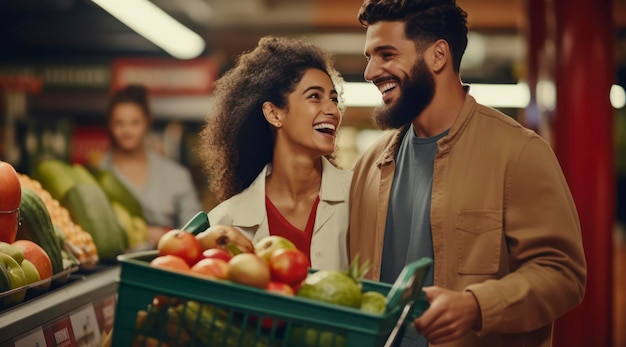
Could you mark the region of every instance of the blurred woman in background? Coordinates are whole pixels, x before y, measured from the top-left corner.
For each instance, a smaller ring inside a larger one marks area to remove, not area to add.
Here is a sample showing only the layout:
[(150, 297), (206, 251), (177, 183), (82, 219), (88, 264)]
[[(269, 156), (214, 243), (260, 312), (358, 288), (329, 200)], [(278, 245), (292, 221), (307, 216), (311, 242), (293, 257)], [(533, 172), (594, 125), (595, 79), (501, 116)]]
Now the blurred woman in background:
[(135, 195), (142, 207), (148, 228), (147, 242), (154, 248), (160, 236), (170, 229), (180, 227), (202, 209), (189, 172), (185, 167), (172, 160), (147, 149), (145, 143), (152, 124), (152, 115), (150, 110), (146, 88), (138, 85), (130, 85), (118, 91), (111, 97), (107, 110), (107, 122), (111, 146), (100, 162), (100, 168), (111, 170), (126, 187)]
[(234, 67), (218, 80), (213, 96), (214, 108), (201, 132), (199, 155), (209, 175), (209, 187), (221, 203), (208, 213), (210, 224), (234, 225), (255, 243), (268, 235), (279, 235), (287, 238), (309, 257), (312, 267), (320, 269), (345, 269), (348, 265), (346, 242), (348, 223), (348, 207), (351, 172), (335, 167), (336, 138), (342, 118), (343, 107), (340, 101), (340, 77), (333, 67), (330, 58), (317, 46), (299, 40), (264, 36), (253, 51), (241, 55)]

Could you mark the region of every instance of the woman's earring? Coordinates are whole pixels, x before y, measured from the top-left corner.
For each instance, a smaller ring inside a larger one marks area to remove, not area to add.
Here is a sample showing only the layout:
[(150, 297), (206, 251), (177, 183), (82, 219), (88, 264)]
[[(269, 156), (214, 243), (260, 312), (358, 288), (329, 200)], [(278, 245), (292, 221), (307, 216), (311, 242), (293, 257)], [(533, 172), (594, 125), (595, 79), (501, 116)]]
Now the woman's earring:
[(276, 122), (275, 125), (276, 128), (278, 128), (282, 127), (282, 123), (280, 122)]

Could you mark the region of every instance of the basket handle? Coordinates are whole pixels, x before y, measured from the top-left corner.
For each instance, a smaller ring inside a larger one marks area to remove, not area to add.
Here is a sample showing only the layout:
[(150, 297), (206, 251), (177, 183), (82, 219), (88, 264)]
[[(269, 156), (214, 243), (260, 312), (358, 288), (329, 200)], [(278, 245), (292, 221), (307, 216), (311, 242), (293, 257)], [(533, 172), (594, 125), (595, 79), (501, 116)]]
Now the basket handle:
[(179, 229), (187, 231), (195, 235), (209, 228), (210, 224), (208, 219), (208, 215), (203, 211), (200, 211), (195, 215), (182, 227)]
[(397, 339), (403, 335), (405, 323), (407, 319), (416, 317), (412, 314), (415, 307), (419, 310), (419, 316), (428, 306), (428, 302), (424, 299), (422, 288), (427, 272), (431, 269), (433, 260), (426, 257), (406, 265), (403, 269), (393, 285), (387, 296), (387, 311), (392, 310), (399, 306), (402, 307), (402, 312), (395, 326), (385, 344), (385, 347), (395, 346)]

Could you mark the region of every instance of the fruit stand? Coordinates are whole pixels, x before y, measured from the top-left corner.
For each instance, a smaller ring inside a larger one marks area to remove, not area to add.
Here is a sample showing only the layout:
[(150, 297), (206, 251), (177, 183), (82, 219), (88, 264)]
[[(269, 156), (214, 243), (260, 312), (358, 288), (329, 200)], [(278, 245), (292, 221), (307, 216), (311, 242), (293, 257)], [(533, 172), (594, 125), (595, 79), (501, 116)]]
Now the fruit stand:
[[(31, 346), (49, 347), (56, 346), (89, 346), (78, 342), (91, 339), (98, 342), (98, 346), (111, 332), (115, 310), (117, 287), (117, 281), (120, 271), (119, 266), (107, 266), (88, 273), (74, 272), (68, 276), (62, 284), (55, 284), (50, 291), (35, 298), (29, 299), (18, 305), (0, 311), (0, 347)], [(91, 329), (85, 329), (90, 323)]]
[(44, 162), (32, 176), (19, 173), (8, 163), (0, 162), (0, 238), (0, 347), (37, 346), (41, 347), (64, 346), (99, 346), (110, 338), (114, 320), (119, 270), (115, 257), (129, 250), (129, 240), (143, 232), (145, 224), (140, 218), (131, 215), (132, 205), (116, 205), (115, 199), (129, 199), (119, 187), (112, 185), (111, 176), (100, 172), (92, 173), (80, 165), (71, 165), (52, 160)]

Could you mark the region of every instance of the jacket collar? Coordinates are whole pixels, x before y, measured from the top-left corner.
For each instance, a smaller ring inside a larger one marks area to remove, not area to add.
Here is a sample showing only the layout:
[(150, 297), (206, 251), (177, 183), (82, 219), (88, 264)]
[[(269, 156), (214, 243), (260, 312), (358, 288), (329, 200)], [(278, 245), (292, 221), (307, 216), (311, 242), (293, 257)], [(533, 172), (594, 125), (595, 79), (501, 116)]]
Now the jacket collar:
[[(267, 218), (265, 204), (265, 179), (271, 172), (271, 163), (268, 163), (262, 170), (249, 187), (240, 194), (246, 197), (247, 206), (242, 206), (233, 212), (233, 224), (243, 227), (251, 227), (259, 225)], [(320, 201), (331, 202), (340, 202), (344, 201), (347, 194), (341, 193), (345, 190), (350, 188), (342, 184), (345, 180), (342, 179), (340, 170), (330, 163), (326, 158), (322, 157), (322, 177), (320, 191)]]
[[(470, 118), (477, 104), (476, 100), (470, 95), (467, 93), (461, 110), (451, 127), (449, 133), (445, 136), (438, 140), (439, 152), (449, 151), (458, 140), (459, 137), (467, 125)], [(401, 128), (393, 131), (394, 135), (390, 135), (390, 140), (376, 163), (378, 167), (391, 163), (394, 159), (399, 149), (399, 145), (406, 132), (411, 128), (409, 123)], [(469, 90), (468, 86), (464, 85), (465, 90)]]

